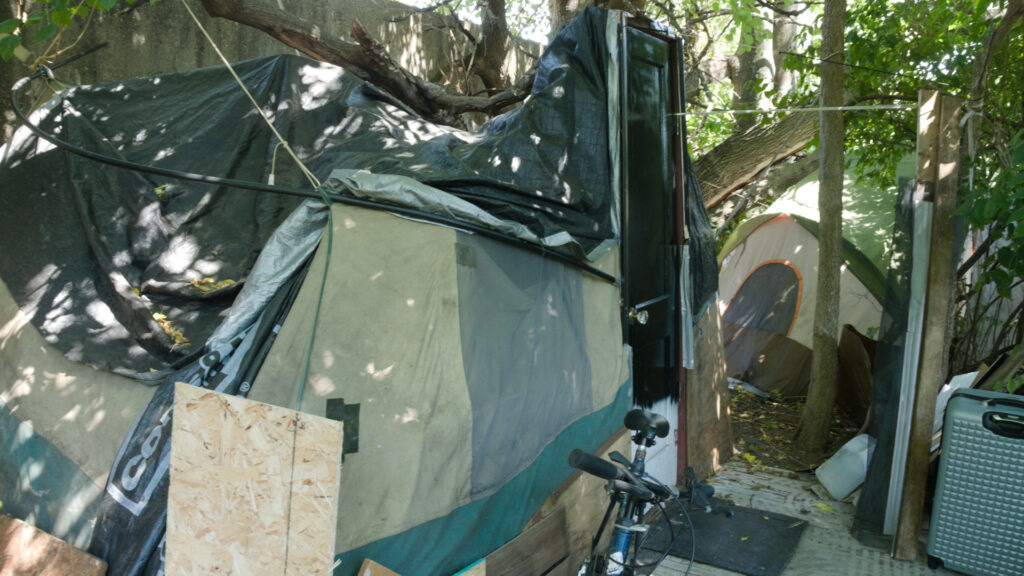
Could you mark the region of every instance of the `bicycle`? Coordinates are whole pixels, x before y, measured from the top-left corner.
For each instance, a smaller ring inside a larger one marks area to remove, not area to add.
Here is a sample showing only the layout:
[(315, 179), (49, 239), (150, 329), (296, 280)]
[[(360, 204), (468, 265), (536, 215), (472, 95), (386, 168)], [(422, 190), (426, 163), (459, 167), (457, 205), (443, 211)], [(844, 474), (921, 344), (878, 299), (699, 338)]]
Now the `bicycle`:
[[(569, 456), (569, 464), (573, 467), (608, 481), (610, 501), (597, 533), (592, 541), (590, 554), (579, 571), (578, 576), (614, 575), (633, 576), (640, 572), (649, 573), (666, 558), (677, 537), (664, 505), (667, 500), (676, 500), (689, 525), (691, 540), (691, 552), (687, 575), (692, 565), (696, 550), (696, 539), (692, 521), (680, 497), (710, 513), (720, 510), (709, 500), (714, 492), (713, 487), (700, 483), (691, 467), (685, 470), (688, 490), (681, 494), (675, 487), (666, 485), (644, 472), (647, 449), (655, 445), (655, 438), (665, 438), (669, 433), (670, 424), (662, 415), (634, 408), (624, 418), (624, 426), (633, 432), (632, 441), (637, 445), (632, 462), (616, 450), (608, 455), (612, 463), (575, 448)], [(668, 526), (669, 543), (656, 561), (644, 563), (640, 561), (650, 526), (645, 523), (645, 514), (650, 504), (657, 507)], [(603, 554), (596, 549), (616, 506), (618, 510), (611, 542)], [(727, 516), (731, 516), (731, 510), (723, 510)]]

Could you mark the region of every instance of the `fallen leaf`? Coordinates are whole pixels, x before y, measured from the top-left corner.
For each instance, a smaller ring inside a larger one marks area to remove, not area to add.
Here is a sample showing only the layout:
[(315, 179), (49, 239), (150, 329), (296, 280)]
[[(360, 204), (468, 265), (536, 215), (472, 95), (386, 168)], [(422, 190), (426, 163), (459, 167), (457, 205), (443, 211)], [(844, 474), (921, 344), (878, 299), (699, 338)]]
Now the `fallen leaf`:
[(221, 289), (234, 284), (236, 282), (231, 279), (222, 280), (218, 282), (211, 278), (203, 278), (199, 280), (193, 280), (187, 283), (187, 285), (197, 290), (204, 295)]
[(814, 507), (826, 512), (831, 512), (835, 510), (832, 507), (827, 504), (823, 502), (818, 502), (813, 504)]
[(745, 541), (744, 542), (748, 540), (748, 537), (744, 536), (745, 537), (741, 537), (741, 541)]
[(189, 339), (178, 329), (172, 325), (170, 321), (165, 314), (157, 312), (152, 314), (153, 318), (172, 341), (173, 345), (172, 348), (175, 348), (179, 346), (186, 347), (190, 345)]

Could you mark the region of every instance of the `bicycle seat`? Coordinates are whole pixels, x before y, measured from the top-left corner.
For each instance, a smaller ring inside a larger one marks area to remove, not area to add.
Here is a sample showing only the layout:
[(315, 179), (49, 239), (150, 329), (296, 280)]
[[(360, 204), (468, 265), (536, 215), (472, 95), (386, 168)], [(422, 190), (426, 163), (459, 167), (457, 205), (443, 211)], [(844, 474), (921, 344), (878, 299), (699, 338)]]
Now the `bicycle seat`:
[(643, 436), (649, 437), (652, 431), (656, 437), (664, 438), (669, 434), (670, 424), (666, 418), (656, 413), (639, 409), (633, 409), (627, 413), (624, 419), (624, 425), (626, 428), (639, 433)]

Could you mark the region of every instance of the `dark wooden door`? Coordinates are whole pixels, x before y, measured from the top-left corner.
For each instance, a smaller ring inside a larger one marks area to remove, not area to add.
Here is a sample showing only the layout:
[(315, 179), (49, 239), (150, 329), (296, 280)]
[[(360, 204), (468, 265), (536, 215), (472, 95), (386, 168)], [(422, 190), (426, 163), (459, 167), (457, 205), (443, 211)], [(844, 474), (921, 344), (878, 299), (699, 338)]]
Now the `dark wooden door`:
[(670, 49), (668, 42), (636, 29), (626, 27), (624, 57), (624, 130), (625, 156), (623, 214), (625, 298), (624, 317), (627, 327), (627, 340), (633, 348), (634, 402), (644, 405), (675, 394), (676, 380), (673, 376), (674, 277), (671, 243), (674, 183), (671, 134)]

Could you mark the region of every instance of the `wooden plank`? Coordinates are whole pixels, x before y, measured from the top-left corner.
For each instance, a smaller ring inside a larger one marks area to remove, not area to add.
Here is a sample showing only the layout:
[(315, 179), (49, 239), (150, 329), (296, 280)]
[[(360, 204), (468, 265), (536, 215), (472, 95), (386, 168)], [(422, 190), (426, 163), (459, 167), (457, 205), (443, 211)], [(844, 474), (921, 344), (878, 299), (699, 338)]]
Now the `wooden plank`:
[(525, 531), (514, 539), (486, 557), (486, 576), (542, 576), (568, 556), (568, 540), (566, 526), (566, 514), (564, 508), (558, 508), (556, 511)]
[(961, 101), (953, 96), (941, 95), (939, 101), (938, 143), (935, 158), (936, 175), (934, 212), (921, 349), (921, 361), (917, 379), (917, 384), (895, 544), (894, 557), (913, 561), (918, 555), (918, 542), (922, 525), (936, 398), (948, 370), (948, 355), (951, 327), (956, 249), (954, 245), (955, 225), (954, 219), (959, 183), (959, 158)]
[[(907, 324), (900, 378), (897, 415), (883, 529), (885, 535), (895, 535), (898, 526), (903, 484), (916, 388), (915, 378), (919, 371), (920, 353), (920, 341), (923, 327), (924, 305), (919, 297), (918, 285), (926, 280), (930, 249), (930, 237), (913, 242), (911, 258), (910, 293), (907, 316)], [(934, 193), (936, 173), (936, 154), (938, 139), (938, 121), (940, 108), (937, 91), (923, 90), (919, 93), (916, 173), (913, 203), (914, 207), (914, 238), (924, 234), (927, 212), (934, 200)]]
[(367, 558), (363, 562), (358, 572), (358, 576), (400, 576), (399, 574), (381, 565), (374, 561)]
[(573, 565), (569, 557), (566, 557), (554, 567), (544, 574), (544, 576), (573, 576), (578, 572), (573, 570)]
[(166, 574), (249, 574), (253, 575), (330, 574), (333, 560), (342, 441), (341, 423), (180, 383), (175, 388), (168, 503)]
[[(728, 383), (725, 372), (725, 358), (718, 302), (708, 308), (696, 327), (695, 352), (695, 368), (688, 373), (687, 380), (691, 384), (685, 387), (685, 418), (681, 421), (686, 427), (685, 441), (686, 463), (693, 468), (698, 478), (704, 479), (711, 475), (724, 463), (731, 459), (733, 455)], [(685, 485), (683, 470), (677, 470), (676, 484)]]
[[(564, 508), (566, 512), (567, 532), (569, 545), (570, 563), (579, 567), (590, 552), (591, 544), (609, 502), (609, 496), (605, 489), (606, 482), (599, 478), (575, 470), (559, 487), (554, 490), (527, 525), (527, 529), (560, 508)], [(616, 450), (626, 455), (630, 455), (630, 433), (625, 428), (621, 428), (592, 454), (603, 457)], [(604, 543), (609, 542), (612, 529), (610, 525), (604, 533)]]
[(455, 576), (487, 576), (486, 565), (486, 559), (480, 559), (464, 569), (458, 572)]
[(0, 515), (0, 576), (64, 576), (68, 575), (83, 576), (102, 576), (106, 574), (107, 564), (59, 539), (22, 521), (7, 515)]

